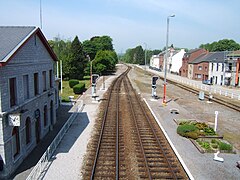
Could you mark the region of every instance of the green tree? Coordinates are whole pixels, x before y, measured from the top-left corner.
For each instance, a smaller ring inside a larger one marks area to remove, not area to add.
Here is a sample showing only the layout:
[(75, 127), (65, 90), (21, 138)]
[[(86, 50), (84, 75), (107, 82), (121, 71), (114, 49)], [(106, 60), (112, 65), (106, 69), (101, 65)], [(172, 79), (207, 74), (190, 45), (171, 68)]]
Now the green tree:
[(83, 79), (84, 74), (84, 70), (86, 66), (87, 63), (85, 54), (84, 54), (82, 45), (78, 38), (78, 36), (76, 36), (73, 41), (71, 45), (70, 58), (68, 64), (69, 62), (69, 78), (72, 79)]
[(222, 51), (234, 51), (240, 49), (240, 44), (236, 43), (234, 40), (224, 39), (222, 40), (217, 41), (219, 42), (214, 42), (210, 43), (202, 44), (198, 47), (203, 48), (211, 52)]
[(98, 51), (93, 62), (93, 72), (101, 75), (104, 74), (105, 74), (109, 71), (111, 71), (115, 70), (115, 66), (117, 61), (116, 57), (117, 57), (115, 52), (107, 50), (102, 50)]

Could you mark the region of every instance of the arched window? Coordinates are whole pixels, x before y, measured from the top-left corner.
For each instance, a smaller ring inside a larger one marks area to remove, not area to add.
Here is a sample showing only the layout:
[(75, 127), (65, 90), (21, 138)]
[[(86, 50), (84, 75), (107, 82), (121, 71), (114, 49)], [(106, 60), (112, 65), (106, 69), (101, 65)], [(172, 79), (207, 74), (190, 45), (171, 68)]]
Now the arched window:
[(13, 149), (12, 147), (13, 151), (13, 156), (15, 157), (19, 154), (20, 150), (19, 134), (19, 130), (18, 127), (14, 127), (12, 133), (12, 145)]
[(29, 144), (31, 140), (31, 122), (30, 117), (27, 117), (25, 124), (25, 130), (26, 140), (26, 144)]
[(47, 126), (47, 118), (48, 120), (47, 115), (47, 105), (45, 105), (44, 108), (44, 127)]

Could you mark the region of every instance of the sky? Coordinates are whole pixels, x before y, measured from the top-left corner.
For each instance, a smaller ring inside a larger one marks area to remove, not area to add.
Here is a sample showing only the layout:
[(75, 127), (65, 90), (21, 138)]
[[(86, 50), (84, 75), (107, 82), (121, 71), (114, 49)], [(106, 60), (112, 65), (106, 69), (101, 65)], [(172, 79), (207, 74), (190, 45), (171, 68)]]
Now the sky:
[(162, 0), (0, 0), (0, 26), (34, 26), (41, 27), (40, 18), (40, 1), (42, 8), (42, 30), (47, 39), (52, 39), (58, 36), (63, 39), (68, 40), (73, 40), (76, 34), (81, 42), (95, 36), (109, 35), (113, 40), (114, 48), (118, 53), (123, 53), (129, 48), (133, 48), (140, 45), (144, 48), (151, 50), (158, 49), (163, 49), (166, 45), (167, 23), (167, 17), (175, 13), (175, 17), (170, 18), (169, 29), (169, 45), (173, 44), (176, 47), (187, 48), (189, 49), (198, 48), (200, 44), (210, 43), (224, 39), (232, 39), (240, 44), (240, 15), (239, 10), (240, 4), (240, 0), (170, 0), (172, 1)]

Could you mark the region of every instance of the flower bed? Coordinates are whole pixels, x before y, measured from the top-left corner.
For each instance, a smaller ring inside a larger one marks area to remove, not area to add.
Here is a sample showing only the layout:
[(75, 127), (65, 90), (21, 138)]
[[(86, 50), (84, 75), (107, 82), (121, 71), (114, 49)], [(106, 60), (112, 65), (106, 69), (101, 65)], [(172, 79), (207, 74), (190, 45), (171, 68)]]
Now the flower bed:
[(186, 120), (182, 120), (178, 122), (178, 124), (177, 133), (182, 136), (190, 139), (192, 143), (196, 146), (201, 153), (207, 152), (209, 153), (213, 153), (218, 151), (226, 153), (235, 153), (234, 149), (233, 151), (233, 146), (224, 140), (223, 141), (223, 137), (217, 135), (215, 131), (205, 123), (199, 122), (192, 120), (188, 121)]

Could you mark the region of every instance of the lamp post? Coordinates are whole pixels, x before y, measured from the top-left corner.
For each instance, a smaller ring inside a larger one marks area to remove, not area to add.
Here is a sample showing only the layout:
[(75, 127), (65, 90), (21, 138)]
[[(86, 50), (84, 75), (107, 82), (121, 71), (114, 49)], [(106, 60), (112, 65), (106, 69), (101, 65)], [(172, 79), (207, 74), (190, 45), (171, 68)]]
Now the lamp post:
[(92, 62), (89, 55), (87, 55), (87, 57), (90, 62), (90, 83), (92, 86)]
[(145, 47), (145, 72), (146, 70), (146, 55), (147, 45), (148, 44), (144, 43)]
[(173, 15), (168, 16), (167, 19), (167, 28), (166, 43), (166, 54), (164, 60), (164, 68), (165, 66), (164, 73), (164, 88), (163, 101), (163, 105), (166, 105), (166, 81), (167, 71), (167, 67), (168, 51), (168, 44), (169, 28), (169, 21), (170, 17), (175, 17), (174, 13)]

